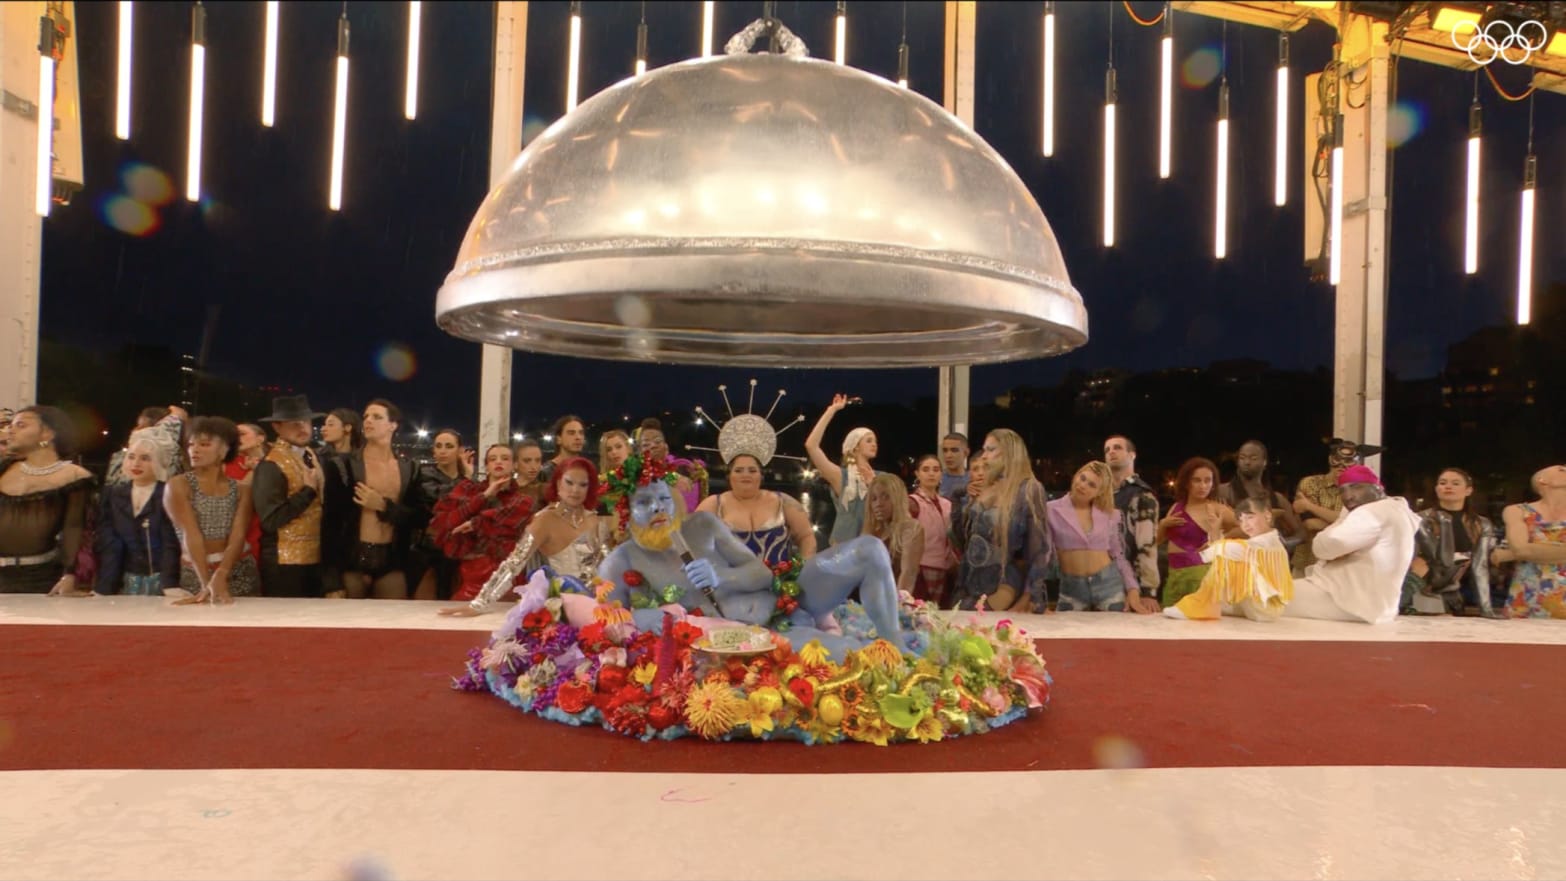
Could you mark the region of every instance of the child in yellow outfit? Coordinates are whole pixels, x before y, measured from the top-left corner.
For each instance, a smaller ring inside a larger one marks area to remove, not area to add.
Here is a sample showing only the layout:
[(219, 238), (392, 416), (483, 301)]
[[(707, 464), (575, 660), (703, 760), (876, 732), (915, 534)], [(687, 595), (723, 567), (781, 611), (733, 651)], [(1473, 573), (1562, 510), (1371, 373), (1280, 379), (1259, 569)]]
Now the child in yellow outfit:
[(1254, 621), (1272, 621), (1280, 616), (1293, 594), (1293, 583), (1288, 552), (1273, 525), (1269, 499), (1248, 498), (1241, 501), (1234, 510), (1247, 539), (1224, 539), (1209, 544), (1200, 551), (1203, 562), (1212, 564), (1197, 592), (1164, 609), (1167, 617), (1190, 619), (1216, 619), (1225, 614), (1242, 615)]

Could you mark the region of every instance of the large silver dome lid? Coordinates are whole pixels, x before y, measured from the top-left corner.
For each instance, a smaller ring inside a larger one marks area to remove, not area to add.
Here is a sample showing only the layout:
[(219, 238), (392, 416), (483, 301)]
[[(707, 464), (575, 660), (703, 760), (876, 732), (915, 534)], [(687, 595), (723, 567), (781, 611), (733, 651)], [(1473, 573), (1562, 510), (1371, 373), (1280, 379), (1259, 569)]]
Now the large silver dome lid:
[(925, 97), (858, 69), (806, 58), (764, 54), (732, 54), (674, 64), (617, 84), (580, 105), (530, 144), (478, 210), (436, 303), (436, 320), (447, 332), (470, 340), (547, 353), (615, 359), (737, 366), (891, 367), (993, 362), (1063, 354), (1087, 341), (1086, 309), (1069, 280), (1054, 234), (1028, 189), (1000, 156), (959, 120)]

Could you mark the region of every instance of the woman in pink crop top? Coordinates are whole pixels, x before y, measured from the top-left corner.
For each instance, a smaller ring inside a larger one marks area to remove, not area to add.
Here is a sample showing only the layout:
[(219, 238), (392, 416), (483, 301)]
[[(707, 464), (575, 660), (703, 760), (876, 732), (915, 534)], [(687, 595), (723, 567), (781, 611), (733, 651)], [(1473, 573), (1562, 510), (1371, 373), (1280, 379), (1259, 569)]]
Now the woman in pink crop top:
[(1124, 611), (1129, 609), (1143, 615), (1159, 612), (1157, 601), (1141, 597), (1136, 574), (1124, 555), (1120, 513), (1114, 504), (1112, 475), (1106, 463), (1094, 461), (1083, 466), (1075, 474), (1068, 494), (1047, 504), (1046, 522), (1060, 568), (1060, 593), (1056, 608), (1060, 612), (1081, 610)]
[(1163, 584), (1163, 606), (1170, 606), (1198, 590), (1209, 568), (1202, 560), (1200, 551), (1209, 543), (1226, 537), (1240, 538), (1244, 536), (1232, 509), (1213, 498), (1218, 470), (1215, 464), (1206, 458), (1197, 457), (1186, 460), (1177, 474), (1174, 490), (1175, 502), (1168, 514), (1158, 525), (1156, 540), (1158, 544), (1168, 543), (1168, 575)]
[(924, 543), (913, 594), (917, 598), (943, 607), (949, 581), (954, 572), (957, 560), (950, 538), (952, 518), (952, 502), (940, 495), (939, 488), (942, 472), (940, 459), (935, 454), (925, 454), (918, 461), (915, 469), (917, 484), (910, 496), (916, 511), (915, 518), (923, 529)]

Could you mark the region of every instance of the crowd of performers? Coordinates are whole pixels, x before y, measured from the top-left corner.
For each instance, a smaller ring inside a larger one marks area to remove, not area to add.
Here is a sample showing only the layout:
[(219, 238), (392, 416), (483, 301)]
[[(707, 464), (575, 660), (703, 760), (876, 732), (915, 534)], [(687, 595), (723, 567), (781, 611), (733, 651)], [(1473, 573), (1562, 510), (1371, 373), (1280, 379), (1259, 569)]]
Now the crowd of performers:
[(1135, 446), (1124, 436), (1106, 439), (1103, 460), (1082, 464), (1064, 493), (1050, 501), (1016, 432), (996, 428), (970, 456), (967, 439), (954, 433), (916, 463), (913, 484), (875, 469), (878, 441), (871, 427), (852, 427), (829, 456), (826, 437), (851, 398), (838, 395), (803, 443), (810, 462), (829, 489), (836, 517), (822, 540), (798, 499), (762, 486), (777, 434), (758, 416), (719, 439), (728, 490), (709, 495), (705, 462), (673, 455), (656, 419), (634, 432), (605, 431), (589, 457), (585, 421), (568, 415), (556, 422), (550, 459), (536, 441), (491, 446), (477, 459), (455, 430), (433, 435), (433, 463), (417, 464), (391, 449), (402, 415), (388, 400), (319, 415), (303, 397), (279, 397), (262, 425), (162, 408), (146, 410), (98, 493), (93, 476), (73, 462), (75, 430), (66, 414), (48, 406), (1, 412), (0, 591), (60, 594), (169, 594), (188, 604), (250, 596), (454, 599), (473, 614), (493, 608), (538, 568), (584, 580), (628, 537), (631, 490), (625, 467), (667, 475), (681, 516), (708, 513), (771, 571), (798, 564), (862, 536), (872, 536), (888, 551), (895, 588), (935, 607), (1023, 612), (1102, 610), (1205, 619), (1226, 612), (1262, 619), (1288, 614), (1380, 622), (1402, 613), (1462, 612), (1465, 602), (1489, 617), (1566, 617), (1566, 466), (1542, 469), (1531, 479), (1537, 501), (1506, 507), (1500, 528), (1472, 508), (1473, 479), (1455, 467), (1438, 475), (1435, 507), (1415, 513), (1402, 498), (1388, 497), (1362, 457), (1376, 450), (1336, 439), (1329, 446), (1327, 472), (1303, 479), (1293, 500), (1265, 486), (1266, 449), (1254, 441), (1240, 448), (1234, 480), (1221, 484), (1212, 461), (1193, 457), (1180, 468), (1168, 512), (1135, 470)]
[[(916, 462), (914, 485), (874, 467), (879, 445), (871, 427), (852, 427), (830, 457), (825, 438), (851, 399), (838, 394), (805, 440), (805, 452), (831, 493), (835, 517), (822, 542), (803, 504), (761, 484), (779, 434), (764, 417), (730, 415), (717, 438), (729, 488), (710, 494), (704, 461), (674, 456), (657, 421), (601, 434), (596, 459), (585, 455), (587, 424), (571, 415), (556, 422), (552, 458), (535, 442), (489, 446), (478, 463), (455, 431), (436, 432), (429, 465), (397, 455), (391, 444), (403, 417), (388, 400), (317, 415), (303, 396), (276, 398), (266, 427), (160, 407), (145, 410), (93, 504), (94, 476), (73, 462), (75, 431), (67, 414), (47, 406), (6, 413), (0, 456), (0, 593), (171, 595), (177, 604), (228, 603), (246, 596), (452, 599), (440, 614), (472, 616), (508, 609), (485, 647), (473, 649), (455, 688), (492, 694), (529, 713), (571, 725), (595, 724), (644, 741), (689, 736), (887, 744), (983, 734), (1048, 705), (1051, 681), (1035, 642), (1011, 616), (1019, 612), (1118, 611), (1186, 619), (1299, 617), (1382, 623), (1403, 612), (1461, 610), (1465, 591), (1487, 616), (1566, 617), (1566, 465), (1533, 475), (1538, 501), (1505, 509), (1503, 546), (1494, 527), (1469, 507), (1473, 480), (1455, 468), (1439, 475), (1436, 507), (1416, 514), (1402, 498), (1387, 497), (1361, 446), (1334, 439), (1327, 472), (1303, 480), (1292, 502), (1265, 485), (1266, 450), (1254, 441), (1241, 448), (1235, 479), (1221, 486), (1212, 461), (1194, 457), (1180, 469), (1168, 513), (1135, 470), (1135, 446), (1125, 436), (1106, 439), (1103, 460), (1083, 463), (1060, 498), (1049, 499), (1019, 434), (995, 428), (973, 456), (958, 433)], [(1491, 602), (1490, 565), (1513, 566), (1504, 605)], [(939, 607), (1004, 613), (938, 615)], [(1167, 548), (1167, 576), (1160, 575), (1159, 546)]]

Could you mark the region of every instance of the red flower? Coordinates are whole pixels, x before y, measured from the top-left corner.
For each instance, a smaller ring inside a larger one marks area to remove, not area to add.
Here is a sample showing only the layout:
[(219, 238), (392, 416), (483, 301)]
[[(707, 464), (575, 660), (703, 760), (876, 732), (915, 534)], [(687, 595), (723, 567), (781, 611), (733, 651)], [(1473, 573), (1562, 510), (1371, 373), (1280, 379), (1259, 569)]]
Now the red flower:
[(585, 684), (574, 680), (559, 686), (556, 696), (556, 705), (563, 711), (570, 714), (577, 714), (586, 709), (593, 695)]
[(600, 692), (615, 692), (624, 686), (626, 682), (627, 669), (618, 665), (609, 665), (601, 668), (598, 675), (597, 687)]
[(681, 649), (688, 649), (698, 639), (702, 636), (702, 629), (682, 621), (674, 623), (672, 631), (677, 647)]
[(606, 625), (602, 622), (595, 622), (582, 628), (578, 632), (578, 644), (586, 652), (600, 652), (609, 647), (610, 643), (606, 631)]
[(524, 616), (523, 621), (524, 630), (532, 631), (541, 630), (554, 622), (553, 614), (545, 609), (538, 609)]
[(656, 704), (647, 711), (647, 722), (656, 730), (662, 730), (680, 722), (680, 713), (675, 709), (663, 704)]
[(788, 682), (788, 687), (792, 694), (806, 707), (814, 707), (814, 687), (808, 679), (802, 676), (797, 676)]
[(638, 570), (628, 569), (622, 575), (622, 580), (626, 586), (633, 588), (637, 588), (645, 585), (645, 577)]
[(742, 684), (748, 674), (748, 669), (744, 665), (737, 663), (731, 663), (727, 670), (728, 677), (731, 683), (737, 685)]
[(609, 718), (610, 725), (616, 731), (624, 735), (639, 737), (645, 733), (647, 725), (647, 718), (639, 707), (627, 706), (613, 712)]
[(642, 687), (634, 684), (624, 685), (615, 692), (615, 706), (620, 707), (632, 706), (644, 709), (650, 703), (652, 698), (651, 694)]

